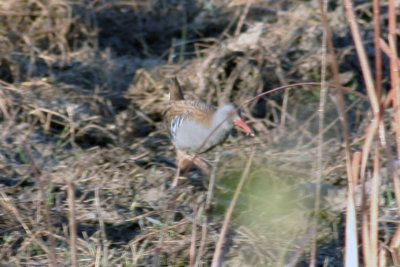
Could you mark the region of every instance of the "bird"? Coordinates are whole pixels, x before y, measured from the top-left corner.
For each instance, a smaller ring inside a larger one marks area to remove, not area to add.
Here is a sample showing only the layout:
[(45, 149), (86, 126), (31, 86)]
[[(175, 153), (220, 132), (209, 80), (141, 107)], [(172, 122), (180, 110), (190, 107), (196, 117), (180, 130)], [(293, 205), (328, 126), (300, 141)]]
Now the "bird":
[(238, 112), (237, 106), (231, 103), (218, 107), (208, 104), (200, 100), (185, 100), (182, 89), (175, 77), (170, 84), (169, 102), (164, 112), (164, 121), (169, 132), (172, 142), (176, 149), (177, 153), (177, 168), (175, 176), (171, 186), (173, 187), (177, 186), (180, 172), (191, 164), (196, 165), (205, 175), (209, 174), (209, 169), (206, 163), (197, 157), (197, 154), (206, 152), (225, 141), (233, 127), (237, 126), (248, 135), (254, 136), (253, 132), (249, 126), (243, 121)]

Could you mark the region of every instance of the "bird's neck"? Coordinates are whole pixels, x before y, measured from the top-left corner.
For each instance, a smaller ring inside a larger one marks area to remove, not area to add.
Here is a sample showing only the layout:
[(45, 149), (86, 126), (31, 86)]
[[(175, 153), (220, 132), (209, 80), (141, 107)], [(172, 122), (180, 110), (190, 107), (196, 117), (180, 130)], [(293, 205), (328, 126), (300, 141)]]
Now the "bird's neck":
[(219, 128), (215, 131), (218, 132), (225, 132), (229, 130), (232, 126), (232, 124), (230, 122), (230, 118), (226, 118), (228, 117), (228, 114), (225, 112), (221, 112), (221, 110), (219, 108), (215, 113), (212, 120), (211, 126), (211, 130), (215, 129), (217, 127)]

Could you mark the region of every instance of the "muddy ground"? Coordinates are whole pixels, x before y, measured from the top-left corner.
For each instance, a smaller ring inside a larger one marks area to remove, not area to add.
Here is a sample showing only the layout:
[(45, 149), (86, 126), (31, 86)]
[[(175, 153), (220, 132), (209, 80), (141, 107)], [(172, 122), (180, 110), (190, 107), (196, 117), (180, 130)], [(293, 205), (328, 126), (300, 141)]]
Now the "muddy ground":
[[(223, 251), (223, 266), (280, 266), (291, 263), (295, 266), (309, 266), (313, 232), (317, 233), (317, 266), (343, 266), (346, 171), (342, 134), (337, 111), (336, 90), (329, 91), (325, 110), (321, 210), (314, 214), (318, 123), (319, 87), (303, 86), (266, 95), (243, 106), (241, 114), (257, 135), (253, 139), (235, 130), (223, 145), (201, 156), (209, 165), (216, 180), (212, 191), (209, 185), (210, 178), (193, 167), (176, 189), (169, 187), (176, 170), (175, 153), (162, 119), (171, 78), (177, 77), (188, 99), (200, 99), (217, 106), (231, 101), (240, 105), (258, 94), (283, 85), (321, 80), (322, 30), (318, 1), (256, 1), (252, 2), (220, 0), (99, 1), (3, 0), (0, 4), (0, 145), (0, 265), (5, 266), (44, 266), (56, 263), (70, 267), (72, 249), (76, 247), (79, 266), (209, 266), (228, 205), (252, 149), (256, 155), (249, 176), (232, 218)], [(342, 2), (329, 1), (328, 15), (341, 73), (341, 84), (360, 93), (366, 93)], [(370, 114), (368, 102), (352, 94), (345, 94), (353, 152), (359, 150)], [(391, 186), (387, 181), (382, 188), (380, 215), (382, 247), (388, 243), (398, 221)], [(354, 1), (368, 55), (373, 58), (371, 5), (369, 1)], [(77, 243), (70, 245), (70, 221), (77, 221)], [(74, 188), (74, 210), (69, 202), (68, 189)], [(382, 179), (388, 179), (389, 167), (382, 169)], [(312, 228), (313, 214), (318, 218), (318, 228)], [(388, 154), (382, 161), (388, 167), (391, 162)], [(327, 80), (331, 82), (332, 76), (328, 68)], [(385, 75), (384, 88), (389, 83)], [(389, 72), (385, 63), (384, 74)]]

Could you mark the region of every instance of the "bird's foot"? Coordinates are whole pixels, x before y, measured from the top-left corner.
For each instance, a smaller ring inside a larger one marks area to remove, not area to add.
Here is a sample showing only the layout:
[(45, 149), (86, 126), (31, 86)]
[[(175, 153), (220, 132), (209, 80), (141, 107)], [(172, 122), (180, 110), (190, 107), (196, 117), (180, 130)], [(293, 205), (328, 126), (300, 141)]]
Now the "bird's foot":
[(200, 169), (201, 172), (205, 175), (209, 176), (211, 172), (209, 166), (201, 159), (196, 156), (193, 156), (182, 153), (178, 153), (177, 162), (177, 169), (174, 178), (172, 182), (171, 187), (176, 187), (178, 184), (181, 170), (186, 171), (193, 165)]

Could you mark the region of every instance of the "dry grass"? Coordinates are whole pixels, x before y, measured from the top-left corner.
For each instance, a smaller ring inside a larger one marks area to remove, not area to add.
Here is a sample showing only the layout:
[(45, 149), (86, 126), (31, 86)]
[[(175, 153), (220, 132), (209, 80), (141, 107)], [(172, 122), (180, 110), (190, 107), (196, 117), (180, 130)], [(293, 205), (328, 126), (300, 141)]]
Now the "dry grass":
[[(341, 266), (344, 260), (346, 232), (346, 207), (349, 212), (347, 233), (365, 233), (362, 247), (373, 251), (371, 258), (360, 256), (359, 262), (386, 260), (389, 265), (398, 263), (399, 237), (399, 192), (395, 150), (396, 125), (391, 125), (395, 111), (389, 107), (391, 93), (386, 98), (383, 113), (378, 96), (385, 96), (385, 89), (375, 95), (374, 85), (367, 81), (371, 107), (360, 94), (365, 94), (362, 70), (367, 63), (359, 64), (343, 5), (334, 3), (329, 6), (325, 25), (321, 21), (319, 2), (263, 1), (83, 1), (3, 0), (0, 4), (0, 231), (0, 265), (131, 266), (209, 266), (215, 253), (225, 266), (304, 266), (313, 261), (316, 265)], [(255, 131), (257, 136), (252, 140), (236, 131), (222, 147), (202, 156), (213, 166), (212, 184), (194, 168), (182, 185), (175, 189), (168, 187), (175, 172), (175, 155), (161, 118), (168, 94), (168, 80), (177, 76), (188, 98), (199, 98), (216, 105), (228, 102), (243, 103), (242, 115)], [(314, 83), (288, 89), (286, 85), (304, 82), (319, 82), (324, 79), (321, 58), (327, 57), (321, 49), (322, 33), (329, 24), (330, 33), (326, 41), (334, 46), (337, 62), (327, 62), (326, 82), (349, 87), (359, 94), (336, 94), (343, 89), (329, 89), (324, 107), (324, 125), (320, 127), (320, 93)], [(367, 3), (355, 6), (356, 15), (362, 15), (360, 31), (369, 49), (375, 42), (393, 58), (393, 30), (389, 45), (372, 39), (373, 33), (371, 6)], [(387, 145), (365, 152), (365, 144), (376, 144), (370, 121), (373, 114), (381, 116)], [(254, 142), (254, 159), (240, 194), (231, 202), (236, 186), (249, 160), (250, 142)], [(389, 68), (384, 63), (380, 85), (384, 89), (389, 85)], [(346, 130), (342, 132), (343, 114), (347, 114), (348, 144), (342, 145)], [(369, 228), (361, 227), (354, 222), (361, 215), (373, 225)], [(321, 190), (320, 211), (314, 210), (316, 188)], [(362, 156), (356, 152), (364, 147), (363, 163), (353, 158)], [(389, 17), (384, 11), (375, 20), (384, 21)], [(237, 205), (224, 216), (230, 202)], [(320, 169), (321, 182), (317, 180), (318, 156)], [(217, 244), (221, 230), (225, 237)], [(358, 170), (361, 166), (362, 180), (358, 179)], [(265, 93), (280, 86), (284, 87), (271, 93)], [(346, 200), (348, 189), (353, 199)], [(365, 204), (372, 199), (370, 210)], [(353, 239), (353, 251), (358, 249)]]

